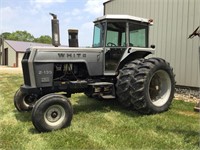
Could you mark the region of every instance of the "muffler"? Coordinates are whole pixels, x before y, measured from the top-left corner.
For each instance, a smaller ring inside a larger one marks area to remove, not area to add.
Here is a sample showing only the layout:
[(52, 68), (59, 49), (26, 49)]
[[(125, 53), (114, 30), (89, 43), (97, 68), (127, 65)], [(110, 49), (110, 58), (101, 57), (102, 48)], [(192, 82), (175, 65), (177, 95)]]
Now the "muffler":
[(52, 45), (56, 47), (60, 46), (60, 40), (59, 25), (59, 20), (57, 19), (57, 15), (56, 15), (52, 13), (49, 14), (54, 18), (51, 20), (52, 30)]

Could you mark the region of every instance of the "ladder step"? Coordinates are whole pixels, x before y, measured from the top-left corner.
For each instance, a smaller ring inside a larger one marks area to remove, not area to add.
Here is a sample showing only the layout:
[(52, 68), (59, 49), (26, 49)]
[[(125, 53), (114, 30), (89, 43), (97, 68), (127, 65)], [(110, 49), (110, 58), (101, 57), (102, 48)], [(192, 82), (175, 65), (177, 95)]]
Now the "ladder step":
[(109, 82), (95, 82), (97, 83), (92, 83), (87, 85), (96, 86), (102, 86), (113, 85), (113, 83)]
[(105, 95), (101, 96), (103, 99), (115, 99), (116, 97), (112, 95)]

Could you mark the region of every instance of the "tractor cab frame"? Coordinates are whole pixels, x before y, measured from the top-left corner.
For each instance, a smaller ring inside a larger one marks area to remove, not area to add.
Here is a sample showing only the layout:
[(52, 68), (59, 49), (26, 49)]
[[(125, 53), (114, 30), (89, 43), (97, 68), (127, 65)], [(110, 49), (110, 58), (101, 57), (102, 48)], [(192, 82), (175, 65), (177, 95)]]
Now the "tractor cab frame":
[[(147, 19), (126, 15), (105, 15), (105, 16), (97, 18), (94, 22), (95, 26), (94, 24), (93, 48), (97, 48), (102, 47), (104, 48), (105, 58), (105, 62), (104, 71), (105, 75), (107, 74), (114, 75), (116, 72), (118, 70), (130, 59), (142, 58), (151, 53), (155, 53), (153, 48), (148, 48), (149, 46), (149, 26), (153, 24), (153, 20), (151, 19)], [(125, 62), (120, 65), (120, 62), (124, 62), (123, 61)]]

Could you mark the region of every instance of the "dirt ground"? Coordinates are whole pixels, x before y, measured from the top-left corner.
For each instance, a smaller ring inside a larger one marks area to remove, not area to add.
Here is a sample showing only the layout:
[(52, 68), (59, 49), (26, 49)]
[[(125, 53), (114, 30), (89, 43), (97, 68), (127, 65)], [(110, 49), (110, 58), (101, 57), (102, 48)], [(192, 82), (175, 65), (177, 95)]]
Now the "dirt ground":
[(17, 74), (22, 73), (22, 68), (16, 68), (12, 67), (2, 66), (0, 64), (0, 73), (4, 73)]
[[(175, 93), (175, 99), (178, 100), (183, 100), (187, 102), (191, 102), (196, 103), (200, 101), (200, 99), (196, 97), (189, 94), (181, 94)], [(17, 74), (22, 74), (22, 70), (21, 68), (17, 68), (4, 66), (0, 66), (0, 74), (2, 73)]]

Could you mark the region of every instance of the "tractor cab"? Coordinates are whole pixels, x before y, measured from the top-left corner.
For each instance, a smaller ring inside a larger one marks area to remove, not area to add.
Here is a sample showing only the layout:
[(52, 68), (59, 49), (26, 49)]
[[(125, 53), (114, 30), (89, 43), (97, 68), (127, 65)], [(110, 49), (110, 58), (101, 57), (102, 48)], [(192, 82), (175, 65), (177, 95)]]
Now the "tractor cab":
[(120, 61), (125, 53), (125, 52), (129, 47), (142, 48), (148, 48), (149, 42), (148, 44), (149, 26), (153, 24), (151, 18), (150, 20), (142, 18), (126, 15), (105, 15), (105, 16), (97, 18), (94, 22), (95, 23), (94, 30), (93, 44), (93, 48), (102, 47), (104, 47), (105, 57), (105, 72), (111, 72), (116, 70), (118, 66)]

